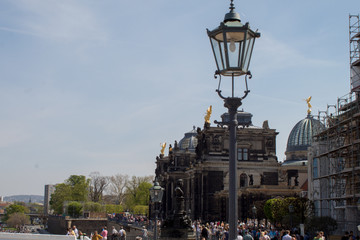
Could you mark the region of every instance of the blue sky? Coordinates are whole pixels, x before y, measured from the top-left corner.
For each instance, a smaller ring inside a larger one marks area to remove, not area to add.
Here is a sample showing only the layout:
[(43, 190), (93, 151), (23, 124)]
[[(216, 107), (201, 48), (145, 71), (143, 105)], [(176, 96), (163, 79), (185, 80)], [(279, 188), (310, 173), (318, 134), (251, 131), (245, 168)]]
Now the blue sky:
[[(180, 1), (156, 0), (148, 1), (108, 0), (104, 1), (92, 0), (0, 0), (0, 159), (1, 163), (0, 186), (0, 196), (20, 194), (43, 194), (45, 184), (61, 183), (72, 174), (88, 175), (96, 170), (103, 175), (127, 174), (141, 176), (154, 174), (155, 158), (160, 152), (160, 143), (179, 141), (193, 126), (202, 127), (206, 110), (210, 104), (214, 107), (211, 121), (220, 120), (220, 115), (226, 111), (221, 100), (216, 94), (217, 82), (213, 77), (215, 64), (206, 32), (206, 28), (212, 29), (218, 26), (228, 9), (230, 1), (210, 0), (204, 1), (184, 0)], [(335, 104), (337, 98), (348, 93), (350, 89), (349, 72), (348, 14), (359, 14), (360, 4), (358, 0), (339, 1), (335, 0), (301, 1), (277, 0), (235, 1), (236, 11), (240, 13), (243, 22), (250, 22), (250, 26), (261, 33), (261, 38), (256, 42), (250, 67), (253, 77), (249, 82), (250, 94), (243, 102), (242, 109), (252, 113), (254, 125), (261, 126), (264, 120), (269, 120), (269, 126), (279, 132), (277, 140), (277, 155), (280, 161), (284, 160), (287, 138), (292, 128), (299, 120), (306, 117), (307, 106), (304, 99), (312, 95), (313, 114), (326, 109), (327, 104)]]

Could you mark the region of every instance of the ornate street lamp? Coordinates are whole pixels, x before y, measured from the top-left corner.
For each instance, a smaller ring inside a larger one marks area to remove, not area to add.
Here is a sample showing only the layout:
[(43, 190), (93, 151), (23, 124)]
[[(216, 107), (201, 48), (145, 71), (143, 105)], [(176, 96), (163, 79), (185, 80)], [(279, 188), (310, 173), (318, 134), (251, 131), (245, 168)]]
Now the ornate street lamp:
[[(226, 14), (224, 20), (218, 27), (211, 31), (207, 30), (214, 56), (217, 68), (215, 74), (215, 78), (219, 76), (219, 83), (217, 93), (225, 102), (224, 106), (228, 108), (229, 116), (229, 122), (225, 123), (229, 128), (229, 212), (229, 216), (228, 220), (230, 229), (229, 234), (229, 239), (234, 240), (237, 236), (238, 205), (237, 192), (237, 168), (236, 155), (237, 151), (236, 130), (238, 125), (237, 118), (237, 109), (241, 106), (242, 102), (249, 92), (247, 85), (247, 76), (251, 76), (250, 70), (248, 70), (255, 41), (256, 38), (260, 37), (260, 33), (251, 30), (248, 22), (244, 25), (241, 23), (239, 14), (235, 12), (235, 8), (232, 0), (230, 6), (230, 12)], [(232, 76), (232, 83), (231, 96), (227, 97), (223, 96), (220, 89), (221, 83), (221, 76)], [(242, 97), (235, 97), (235, 89), (234, 78), (245, 75), (245, 82), (246, 88)]]
[(292, 216), (294, 212), (294, 207), (291, 203), (288, 207), (289, 208), (290, 218), (290, 225), (292, 230), (293, 224), (293, 218), (292, 220), (293, 216)]
[(154, 239), (156, 240), (157, 238), (157, 225), (158, 215), (159, 209), (158, 211), (157, 205), (161, 203), (163, 195), (164, 190), (159, 184), (155, 178), (154, 185), (149, 189), (151, 201), (154, 205), (155, 215), (155, 220)]

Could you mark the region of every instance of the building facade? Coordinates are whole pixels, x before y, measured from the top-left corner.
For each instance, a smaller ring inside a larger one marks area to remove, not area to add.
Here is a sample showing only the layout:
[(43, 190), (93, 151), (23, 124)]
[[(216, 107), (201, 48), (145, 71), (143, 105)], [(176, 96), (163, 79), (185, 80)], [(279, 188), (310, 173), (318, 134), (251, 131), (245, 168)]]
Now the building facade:
[[(156, 178), (165, 190), (162, 207), (163, 217), (173, 214), (175, 207), (175, 194), (174, 190), (178, 179), (183, 179), (184, 185), (185, 208), (191, 219), (201, 219), (206, 221), (227, 220), (229, 179), (229, 132), (226, 124), (229, 114), (222, 114), (222, 122), (216, 122), (218, 126), (212, 126), (206, 121), (203, 128), (196, 128), (185, 134), (184, 138), (170, 146), (167, 157), (163, 152), (156, 159)], [(253, 217), (251, 209), (258, 202), (275, 197), (300, 195), (302, 191), (301, 187), (307, 180), (307, 169), (299, 171), (299, 166), (290, 166), (282, 167), (276, 156), (276, 130), (269, 127), (268, 121), (264, 121), (263, 127), (252, 126), (252, 114), (244, 112), (238, 112), (237, 145), (238, 215), (241, 220)], [(298, 174), (302, 171), (306, 174)]]
[(51, 194), (54, 193), (55, 189), (55, 185), (45, 185), (44, 190), (44, 215), (46, 216), (50, 214), (51, 214), (50, 202), (51, 198)]

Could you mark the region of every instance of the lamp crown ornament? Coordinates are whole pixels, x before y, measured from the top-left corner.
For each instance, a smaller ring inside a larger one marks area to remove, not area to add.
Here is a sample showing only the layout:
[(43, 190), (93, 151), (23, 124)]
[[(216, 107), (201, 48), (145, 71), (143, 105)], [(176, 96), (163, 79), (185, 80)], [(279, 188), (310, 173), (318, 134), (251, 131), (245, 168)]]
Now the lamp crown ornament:
[(231, 0), (230, 7), (229, 6), (230, 12), (225, 15), (224, 22), (231, 21), (239, 21), (240, 23), (240, 16), (236, 11), (235, 13), (235, 9), (234, 5), (233, 0)]

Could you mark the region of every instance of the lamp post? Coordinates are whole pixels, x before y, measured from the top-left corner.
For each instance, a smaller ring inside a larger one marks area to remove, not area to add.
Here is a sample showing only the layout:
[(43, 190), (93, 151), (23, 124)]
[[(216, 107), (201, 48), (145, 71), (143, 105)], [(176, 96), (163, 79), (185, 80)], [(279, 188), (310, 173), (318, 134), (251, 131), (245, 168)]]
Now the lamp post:
[(154, 205), (155, 215), (155, 221), (154, 238), (156, 240), (157, 238), (157, 228), (158, 212), (157, 205), (161, 203), (164, 190), (159, 184), (155, 178), (154, 185), (149, 189), (151, 201)]
[(292, 216), (294, 212), (294, 207), (291, 203), (288, 208), (289, 208), (290, 218), (290, 225), (291, 229), (289, 230), (292, 230), (293, 225), (293, 221)]
[[(234, 240), (237, 236), (238, 205), (237, 192), (238, 187), (237, 180), (237, 166), (236, 157), (237, 149), (236, 130), (238, 125), (237, 118), (237, 110), (241, 105), (243, 100), (249, 92), (247, 85), (247, 75), (251, 78), (251, 74), (248, 70), (254, 45), (255, 39), (260, 37), (260, 33), (251, 30), (248, 23), (242, 25), (239, 14), (235, 12), (235, 8), (232, 0), (230, 6), (230, 12), (226, 14), (224, 20), (218, 27), (211, 31), (207, 30), (216, 63), (217, 69), (215, 73), (215, 78), (219, 77), (219, 85), (216, 91), (220, 98), (224, 100), (224, 105), (228, 110), (229, 116), (229, 120), (226, 124), (229, 129), (229, 206), (229, 239)], [(231, 77), (232, 81), (231, 95), (228, 97), (224, 97), (220, 88), (221, 84), (221, 76)], [(239, 77), (245, 75), (245, 84), (246, 88), (243, 96), (239, 97), (235, 96), (235, 77)]]
[(253, 217), (254, 221), (254, 227), (256, 227), (256, 219), (257, 207), (256, 209), (255, 204), (252, 208)]

